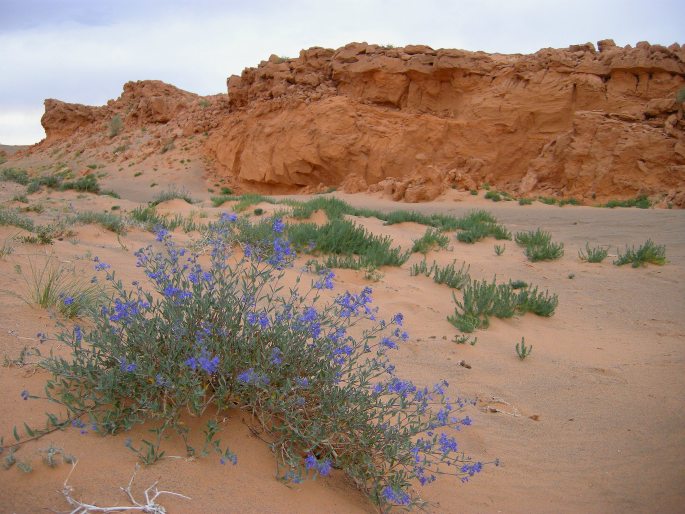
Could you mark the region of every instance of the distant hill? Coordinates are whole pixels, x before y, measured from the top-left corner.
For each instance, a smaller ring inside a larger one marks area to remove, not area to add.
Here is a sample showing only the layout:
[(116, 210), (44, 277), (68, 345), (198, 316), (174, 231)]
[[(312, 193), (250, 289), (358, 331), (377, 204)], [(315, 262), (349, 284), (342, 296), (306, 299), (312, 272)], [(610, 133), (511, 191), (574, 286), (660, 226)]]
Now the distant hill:
[(28, 148), (29, 145), (8, 145), (0, 144), (0, 155), (4, 154), (7, 155), (12, 155), (18, 151)]

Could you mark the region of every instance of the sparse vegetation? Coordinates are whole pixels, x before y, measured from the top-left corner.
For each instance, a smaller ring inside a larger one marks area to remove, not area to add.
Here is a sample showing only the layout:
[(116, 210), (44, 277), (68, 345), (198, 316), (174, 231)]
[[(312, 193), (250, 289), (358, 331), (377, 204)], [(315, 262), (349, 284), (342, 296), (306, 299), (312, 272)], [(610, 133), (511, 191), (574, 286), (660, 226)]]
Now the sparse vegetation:
[(102, 212), (86, 211), (84, 212), (80, 212), (71, 219), (72, 222), (86, 224), (97, 224), (110, 231), (121, 235), (125, 230), (125, 223), (121, 216), (108, 212)]
[(446, 249), (449, 243), (449, 239), (447, 236), (432, 228), (428, 228), (423, 236), (419, 239), (414, 241), (412, 249), (412, 253), (418, 252), (424, 254), (424, 255), (435, 248)]
[(515, 349), (518, 356), (520, 360), (524, 360), (525, 358), (531, 354), (533, 347), (532, 345), (526, 346), (524, 337), (522, 337), (521, 342), (516, 344)]
[(542, 203), (548, 205), (553, 205), (557, 204), (557, 199), (553, 197), (547, 197), (541, 196), (537, 199)]
[(554, 243), (551, 239), (551, 234), (538, 228), (534, 231), (524, 232), (520, 232), (516, 234), (515, 239), (516, 243), (525, 248), (525, 254), (529, 260), (533, 262), (559, 259), (564, 255), (563, 243)]
[(185, 189), (179, 189), (175, 187), (170, 188), (157, 194), (154, 199), (151, 203), (152, 206), (156, 206), (160, 203), (176, 199), (180, 199), (192, 205), (194, 202), (189, 192)]
[(596, 247), (590, 247), (589, 243), (586, 243), (584, 252), (581, 248), (578, 253), (580, 260), (591, 263), (600, 263), (607, 257), (608, 253), (608, 249), (600, 246)]
[(634, 247), (626, 248), (624, 252), (618, 251), (618, 257), (613, 263), (618, 266), (629, 264), (634, 268), (644, 266), (648, 263), (659, 265), (664, 265), (667, 261), (665, 256), (666, 250), (665, 245), (658, 245), (649, 239), (636, 249)]
[(533, 200), (529, 198), (519, 198), (518, 201), (519, 205), (523, 206), (527, 205), (531, 205), (533, 202)]
[(28, 174), (25, 170), (16, 168), (4, 168), (0, 173), (0, 180), (8, 182), (14, 182), (21, 185), (28, 185), (30, 178)]
[(497, 256), (500, 256), (504, 254), (506, 247), (506, 245), (495, 245), (494, 249)]
[(110, 119), (109, 126), (109, 137), (111, 138), (115, 137), (120, 134), (123, 129), (123, 121), (121, 117), (117, 114)]
[(99, 309), (101, 305), (106, 299), (106, 294), (101, 286), (86, 279), (73, 268), (68, 268), (53, 256), (49, 256), (41, 262), (35, 262), (32, 258), (28, 258), (28, 272), (25, 273), (21, 267), (17, 268), (26, 285), (26, 289), (23, 294), (12, 291), (3, 291), (19, 298), (27, 303), (45, 308), (55, 308), (64, 316), (70, 318), (85, 316), (93, 316)]
[(558, 297), (547, 292), (540, 292), (537, 287), (532, 289), (524, 288), (518, 292), (509, 284), (498, 284), (494, 278), (491, 282), (485, 281), (471, 281), (463, 287), (463, 297), (460, 302), (453, 293), (453, 299), (456, 306), (453, 314), (448, 317), (448, 321), (462, 332), (470, 333), (477, 329), (489, 327), (489, 317), (508, 318), (528, 312), (547, 317), (553, 314), (558, 304)]
[(646, 195), (641, 195), (635, 198), (624, 200), (611, 200), (602, 206), (609, 208), (622, 207), (635, 207), (643, 209), (647, 209), (651, 207), (652, 203)]

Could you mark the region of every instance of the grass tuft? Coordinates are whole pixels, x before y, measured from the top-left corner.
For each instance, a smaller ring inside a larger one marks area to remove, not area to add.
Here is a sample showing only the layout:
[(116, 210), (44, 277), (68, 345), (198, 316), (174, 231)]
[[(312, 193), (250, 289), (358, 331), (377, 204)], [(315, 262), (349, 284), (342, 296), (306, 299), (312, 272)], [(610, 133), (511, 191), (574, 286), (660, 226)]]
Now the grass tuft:
[(618, 251), (618, 257), (614, 262), (615, 265), (620, 266), (630, 263), (633, 268), (644, 266), (648, 263), (659, 265), (664, 265), (666, 262), (666, 250), (665, 245), (658, 245), (649, 239), (636, 249), (633, 247), (628, 248), (622, 253)]

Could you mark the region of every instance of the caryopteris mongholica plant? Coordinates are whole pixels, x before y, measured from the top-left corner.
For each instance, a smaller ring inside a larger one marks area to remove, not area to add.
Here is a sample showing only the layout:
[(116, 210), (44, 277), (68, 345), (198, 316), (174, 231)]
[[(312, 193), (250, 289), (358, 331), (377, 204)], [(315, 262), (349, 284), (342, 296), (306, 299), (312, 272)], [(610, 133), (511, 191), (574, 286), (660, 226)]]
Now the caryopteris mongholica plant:
[[(295, 255), (289, 242), (281, 236), (285, 225), (277, 218), (273, 223), (274, 237), (268, 246), (243, 245), (242, 257), (231, 255), (231, 246), (236, 245), (235, 215), (225, 215), (209, 229), (207, 254), (200, 256), (176, 245), (166, 230), (157, 232), (157, 244), (137, 251), (138, 266), (144, 269), (148, 281), (127, 287), (103, 261), (96, 264), (116, 292), (110, 304), (94, 317), (91, 329), (74, 328), (58, 337), (72, 350), (71, 358), (51, 357), (41, 365), (53, 374), (46, 387), (46, 397), (67, 409), (70, 419), (96, 427), (101, 434), (117, 433), (149, 421), (157, 436), (139, 446), (128, 444), (148, 464), (163, 455), (159, 448), (163, 434), (176, 431), (185, 441), (188, 455), (216, 452), (223, 461), (236, 462), (239, 457), (219, 443), (216, 418), (237, 407), (249, 412), (277, 455), (280, 478), (295, 482), (339, 468), (380, 506), (418, 504), (420, 500), (414, 486), (433, 482), (437, 474), (450, 473), (465, 481), (482, 469), (482, 463), (469, 460), (458, 446), (452, 431), (472, 422), (460, 414), (466, 401), (448, 397), (444, 380), (428, 388), (397, 377), (388, 354), (409, 338), (402, 328), (403, 316), (396, 313), (389, 322), (378, 318), (369, 287), (358, 293), (342, 292), (333, 297), (333, 274), (325, 270), (308, 289), (284, 288), (280, 281)], [(208, 416), (204, 448), (195, 450), (183, 416)], [(324, 304), (322, 292), (334, 299)]]

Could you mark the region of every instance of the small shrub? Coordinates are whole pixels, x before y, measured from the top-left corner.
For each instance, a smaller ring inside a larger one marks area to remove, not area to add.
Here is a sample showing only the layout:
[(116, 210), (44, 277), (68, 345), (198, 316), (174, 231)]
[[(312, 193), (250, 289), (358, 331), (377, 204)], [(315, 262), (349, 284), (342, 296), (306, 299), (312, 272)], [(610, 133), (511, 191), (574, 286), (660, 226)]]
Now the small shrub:
[(636, 249), (633, 247), (628, 248), (622, 253), (618, 250), (618, 257), (614, 262), (615, 265), (620, 266), (630, 263), (633, 268), (637, 268), (646, 265), (646, 263), (651, 263), (657, 265), (663, 265), (667, 262), (665, 256), (666, 250), (665, 245), (658, 245), (649, 239)]
[(220, 191), (222, 195), (232, 195), (233, 193), (233, 191), (228, 187), (222, 187)]
[(392, 238), (385, 236), (377, 236), (347, 220), (333, 219), (323, 226), (307, 223), (289, 226), (287, 232), (290, 239), (296, 248), (308, 248), (326, 254), (334, 254), (344, 256), (356, 255), (360, 257), (360, 263), (364, 266), (372, 265), (378, 267), (387, 265), (392, 266), (400, 266), (410, 257), (410, 252), (403, 252), (400, 247), (392, 247)]
[(585, 252), (581, 249), (578, 253), (580, 260), (591, 263), (600, 263), (607, 257), (608, 253), (608, 249), (601, 247), (590, 247), (589, 243), (586, 243), (585, 248)]
[(60, 190), (74, 190), (82, 192), (100, 193), (100, 186), (97, 179), (94, 175), (86, 175), (74, 181), (68, 181), (62, 182), (59, 186)]
[(29, 231), (34, 231), (34, 222), (28, 217), (21, 214), (15, 210), (11, 209), (0, 208), (0, 226), (14, 226)]
[(175, 186), (157, 194), (153, 201), (151, 203), (152, 206), (155, 206), (163, 202), (169, 201), (175, 199), (180, 199), (185, 201), (190, 204), (193, 204), (194, 202), (189, 192), (185, 189), (177, 189)]
[(37, 305), (45, 309), (55, 308), (63, 315), (69, 318), (84, 316), (92, 316), (99, 311), (100, 306), (106, 299), (105, 291), (100, 285), (84, 278), (72, 268), (67, 268), (54, 257), (47, 257), (41, 265), (28, 258), (29, 271), (26, 275), (20, 267), (18, 270), (26, 285), (26, 291), (22, 294), (10, 291), (5, 292), (22, 299), (29, 305)]
[(487, 191), (484, 197), (491, 200), (495, 202), (498, 202), (502, 200), (501, 196), (498, 192), (494, 191)]
[(123, 122), (120, 116), (117, 114), (110, 119), (109, 126), (109, 137), (112, 138), (120, 134), (123, 128)]
[(478, 191), (474, 189), (472, 189), (471, 188), (470, 193), (472, 196), (476, 196), (478, 195)]
[[(219, 420), (230, 407), (252, 411), (255, 429), (265, 432), (278, 462), (277, 475), (284, 480), (299, 482), (304, 478), (328, 475), (332, 467), (341, 470), (384, 511), (393, 506), (411, 506), (420, 503), (411, 486), (415, 482), (428, 483), (436, 471), (467, 479), (480, 471), (483, 464), (467, 459), (452, 436), (435, 429), (468, 425), (471, 420), (458, 414), (465, 402), (448, 399), (443, 381), (432, 387), (419, 387), (394, 375), (388, 353), (408, 338), (401, 328), (403, 316), (397, 314), (388, 322), (376, 319), (368, 287), (358, 294), (339, 293), (329, 305), (321, 305), (316, 294), (294, 290), (282, 297), (282, 268), (290, 263), (286, 242), (275, 232), (269, 253), (277, 257), (264, 261), (258, 248), (235, 263), (227, 259), (227, 245), (236, 235), (228, 223), (221, 221), (210, 230), (212, 265), (206, 269), (195, 263), (187, 268), (177, 266), (180, 249), (164, 232), (157, 233), (164, 250), (147, 247), (136, 253), (150, 288), (128, 290), (108, 272), (115, 298), (94, 317), (88, 329), (65, 330), (57, 337), (73, 352), (71, 360), (54, 355), (40, 363), (52, 376), (45, 388), (50, 399), (77, 416), (87, 415), (90, 423), (102, 434), (123, 432), (145, 421), (155, 423), (153, 442), (147, 441), (144, 450), (127, 443), (148, 463), (163, 455), (160, 445), (169, 432), (176, 432), (185, 443), (188, 457), (201, 454), (181, 417), (206, 415), (204, 452), (215, 452), (222, 462), (236, 462), (238, 457), (215, 437)], [(314, 288), (329, 288), (327, 275), (314, 284)], [(359, 325), (368, 326), (360, 335), (351, 328)], [(197, 263), (198, 255), (190, 255), (192, 262)]]
[(421, 238), (417, 240), (415, 240), (411, 251), (413, 253), (420, 253), (425, 254), (437, 247), (437, 248), (446, 249), (449, 243), (449, 238), (435, 229), (429, 228)]
[(17, 183), (21, 185), (28, 185), (29, 181), (29, 175), (25, 170), (16, 168), (4, 168), (0, 173), (0, 180), (8, 182), (13, 182)]
[(502, 225), (498, 224), (496, 218), (486, 211), (480, 210), (475, 210), (456, 220), (456, 228), (461, 229), (461, 232), (457, 233), (456, 237), (460, 242), (469, 243), (474, 243), (488, 237), (494, 237), (499, 240), (511, 240), (511, 233)]
[(255, 208), (253, 212), (255, 216), (260, 216), (264, 214), (264, 209), (260, 208)]
[(125, 224), (121, 216), (107, 212), (102, 212), (86, 211), (84, 212), (79, 212), (76, 216), (72, 218), (72, 222), (86, 224), (97, 224), (110, 231), (121, 235), (125, 230)]
[(516, 344), (515, 348), (518, 356), (520, 360), (524, 360), (528, 356), (531, 354), (533, 347), (532, 345), (526, 347), (525, 340), (522, 336), (521, 343)]
[(554, 243), (551, 239), (551, 234), (538, 228), (534, 231), (524, 232), (520, 232), (515, 235), (515, 242), (525, 248), (525, 254), (530, 261), (534, 262), (546, 260), (556, 260), (563, 256), (563, 243)]
[(542, 203), (548, 205), (554, 205), (557, 203), (557, 199), (553, 197), (547, 197), (541, 196), (537, 199)]
[(506, 245), (495, 245), (494, 250), (495, 248), (495, 254), (498, 256), (500, 256), (504, 254), (506, 247)]
[(416, 276), (420, 274), (427, 276), (425, 277), (430, 277), (434, 270), (436, 265), (434, 261), (433, 265), (429, 269), (425, 259), (410, 266), (410, 276)]
[[(531, 288), (525, 287), (519, 292), (516, 300), (517, 304), (517, 312), (522, 313), (529, 312), (544, 317), (549, 317), (553, 315), (558, 305), (558, 296), (555, 294), (551, 294), (547, 291), (543, 292), (539, 291), (537, 286)], [(510, 286), (513, 288), (513, 284)]]
[(514, 280), (516, 281), (511, 281), (509, 282), (510, 286), (514, 289), (519, 289), (527, 287), (528, 285), (525, 281), (519, 280)]
[(559, 206), (562, 207), (565, 205), (572, 205), (577, 206), (581, 205), (581, 202), (575, 198), (569, 198), (567, 199), (561, 199), (559, 202)]
[(455, 262), (453, 262), (447, 266), (441, 267), (434, 262), (432, 269), (434, 282), (438, 284), (444, 284), (451, 288), (459, 290), (461, 289), (470, 282), (470, 277), (469, 273), (470, 267), (464, 262), (458, 270), (456, 267)]
[(520, 206), (531, 205), (533, 201), (533, 200), (529, 198), (519, 198), (518, 202)]
[(134, 177), (138, 177), (144, 174), (142, 173), (144, 172), (139, 171), (134, 173)]
[(622, 207), (635, 207), (643, 209), (651, 208), (652, 203), (646, 195), (641, 195), (635, 198), (624, 200), (611, 200), (603, 206), (609, 208)]
[(12, 201), (14, 201), (27, 204), (29, 203), (28, 198), (24, 195), (15, 195), (12, 199)]
[(494, 278), (491, 282), (485, 281), (471, 281), (463, 287), (463, 297), (460, 302), (453, 293), (453, 300), (455, 304), (455, 312), (446, 319), (462, 332), (469, 333), (480, 328), (487, 328), (489, 324), (489, 318), (493, 316), (504, 319), (530, 312), (540, 316), (548, 317), (553, 315), (558, 304), (558, 295), (550, 295), (548, 291), (540, 292), (537, 287), (531, 289), (525, 288), (518, 292), (509, 284), (498, 284)]

